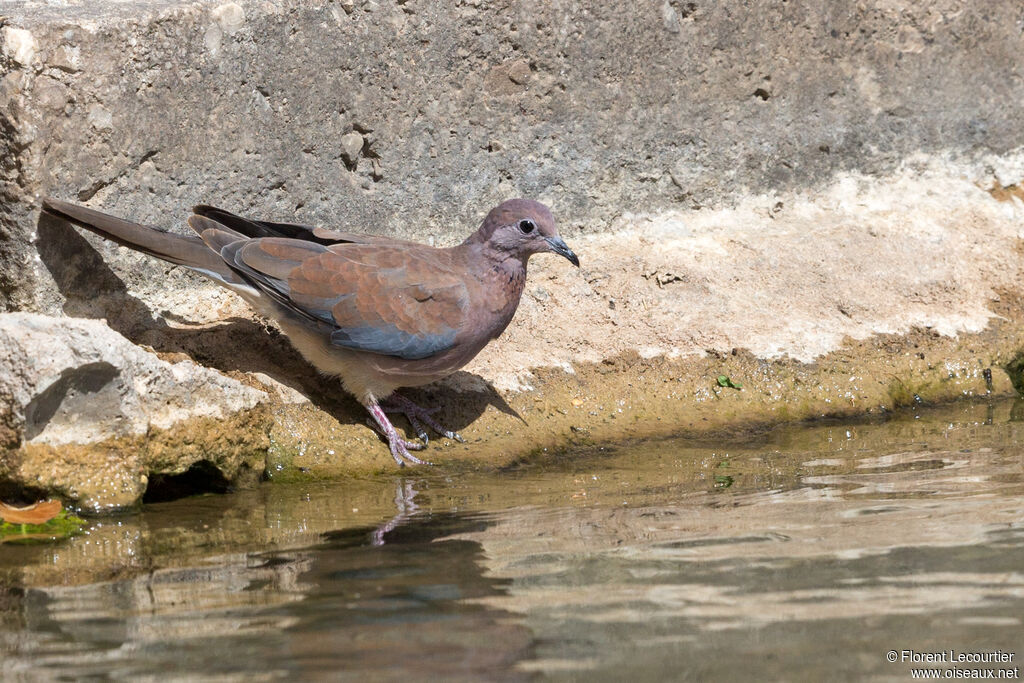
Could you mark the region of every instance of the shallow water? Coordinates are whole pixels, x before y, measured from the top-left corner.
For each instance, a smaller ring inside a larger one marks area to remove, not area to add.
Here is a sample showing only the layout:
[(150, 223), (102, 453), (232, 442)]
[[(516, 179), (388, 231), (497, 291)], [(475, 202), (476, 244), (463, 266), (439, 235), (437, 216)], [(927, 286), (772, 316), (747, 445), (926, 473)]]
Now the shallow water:
[(657, 441), (554, 455), (542, 463), (496, 473), (420, 471), (382, 479), (303, 484), (267, 484), (255, 490), (150, 505), (137, 515), (95, 520), (87, 534), (53, 547), (0, 547), (0, 670), (5, 680), (106, 678), (145, 679), (519, 680), (909, 680), (911, 663), (886, 661), (889, 650), (1013, 653), (1007, 663), (955, 664), (957, 668), (1018, 668), (1024, 653), (1024, 456), (1024, 404), (1007, 402), (920, 410), (881, 423), (786, 426), (742, 442)]

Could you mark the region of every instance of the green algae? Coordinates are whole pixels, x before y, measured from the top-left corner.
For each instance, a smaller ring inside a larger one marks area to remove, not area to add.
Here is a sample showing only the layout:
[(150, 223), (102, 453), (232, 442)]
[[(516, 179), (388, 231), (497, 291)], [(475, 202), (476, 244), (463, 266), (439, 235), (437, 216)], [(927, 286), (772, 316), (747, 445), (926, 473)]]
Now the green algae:
[(0, 522), (0, 543), (31, 544), (56, 542), (82, 533), (87, 521), (62, 509), (56, 517), (41, 524), (21, 524), (6, 522)]

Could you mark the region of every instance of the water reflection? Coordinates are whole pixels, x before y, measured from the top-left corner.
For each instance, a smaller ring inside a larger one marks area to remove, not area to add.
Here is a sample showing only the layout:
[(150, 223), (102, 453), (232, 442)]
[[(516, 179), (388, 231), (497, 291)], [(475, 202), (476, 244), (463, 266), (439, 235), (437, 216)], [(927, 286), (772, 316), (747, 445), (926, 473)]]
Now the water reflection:
[(4, 679), (32, 678), (42, 672), (79, 678), (117, 672), (117, 677), (163, 677), (170, 671), (183, 678), (229, 675), (247, 680), (384, 677), (396, 663), (415, 666), (420, 674), (447, 680), (472, 680), (506, 671), (504, 678), (521, 678), (512, 665), (527, 656), (533, 644), (528, 629), (510, 622), (502, 611), (473, 603), (502, 591), (507, 581), (482, 576), (479, 543), (445, 537), (482, 529), (484, 523), (468, 518), (436, 518), (387, 532), (387, 543), (374, 548), (381, 529), (363, 528), (324, 534), (322, 542), (309, 550), (209, 556), (204, 567), (156, 570), (130, 579), (65, 587), (49, 587), (7, 591), (7, 616), (0, 634)]
[[(245, 661), (225, 662), (217, 644), (229, 637), (233, 650), (251, 640), (254, 647), (270, 633), (293, 626), (295, 618), (272, 608), (300, 599), (307, 586), (296, 578), (309, 569), (309, 558), (301, 555), (270, 560), (245, 554), (211, 556), (206, 567), (155, 570), (130, 579), (70, 586), (27, 588), (13, 599), (7, 609), (20, 616), (21, 629), (0, 631), (4, 677), (30, 679), (45, 672), (50, 676), (89, 677), (116, 671), (119, 677), (154, 675), (168, 671), (212, 672), (245, 666)], [(264, 661), (255, 668), (262, 676), (274, 673)]]
[(376, 546), (383, 545), (385, 536), (406, 521), (419, 510), (419, 506), (415, 503), (415, 498), (418, 493), (414, 487), (414, 483), (403, 479), (396, 482), (396, 491), (394, 500), (397, 513), (389, 520), (375, 529), (372, 535), (372, 544)]
[(176, 675), (253, 680), (291, 678), (495, 680), (544, 677), (565, 680), (907, 679), (909, 667), (884, 660), (888, 649), (1020, 649), (1024, 636), (1024, 483), (1018, 407), (1008, 403), (925, 411), (883, 424), (791, 426), (742, 443), (652, 442), (585, 452), (501, 473), (428, 474), (416, 477), (285, 486), (150, 506), (141, 515), (96, 523), (88, 536), (55, 548), (16, 548), (0, 557), (0, 654), (5, 680), (113, 675), (128, 678)]

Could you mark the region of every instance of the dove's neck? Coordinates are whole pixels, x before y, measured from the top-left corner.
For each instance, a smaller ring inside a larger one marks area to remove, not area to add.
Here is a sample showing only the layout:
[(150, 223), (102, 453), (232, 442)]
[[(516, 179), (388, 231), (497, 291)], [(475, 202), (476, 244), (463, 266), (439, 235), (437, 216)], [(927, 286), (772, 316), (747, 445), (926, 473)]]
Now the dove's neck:
[(526, 258), (498, 249), (486, 244), (475, 243), (463, 245), (467, 250), (468, 261), (472, 269), (478, 276), (492, 283), (496, 281), (505, 283), (505, 287), (522, 289), (525, 282), (527, 269)]
[(511, 320), (519, 303), (525, 284), (527, 271), (526, 260), (484, 244), (463, 244), (459, 247), (467, 250), (464, 255), (467, 260), (468, 269), (478, 282), (478, 303), (491, 317), (492, 338), (497, 336)]

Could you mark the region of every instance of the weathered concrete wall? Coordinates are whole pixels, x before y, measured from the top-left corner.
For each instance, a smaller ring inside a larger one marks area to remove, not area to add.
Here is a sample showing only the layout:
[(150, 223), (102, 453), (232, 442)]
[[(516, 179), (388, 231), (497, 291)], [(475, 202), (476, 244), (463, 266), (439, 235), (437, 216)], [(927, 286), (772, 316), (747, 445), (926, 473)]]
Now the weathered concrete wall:
[[(463, 239), (493, 203), (519, 194), (549, 202), (584, 264), (580, 272), (537, 258), (520, 311), (505, 337), (444, 386), (425, 390), (445, 403), (447, 419), (477, 442), (470, 447), (447, 446), (431, 458), (513, 460), (525, 448), (596, 439), (890, 408), (913, 400), (1012, 390), (1004, 366), (1015, 356), (1024, 320), (1020, 299), (1024, 161), (1023, 16), (1016, 1), (703, 3), (672, 0), (627, 3), (340, 0), (336, 2), (106, 2), (5, 2), (0, 9), (0, 309), (104, 319), (113, 330), (173, 361), (191, 359), (263, 390), (271, 407), (240, 416), (273, 471), (303, 468), (325, 473), (390, 465), (357, 407), (300, 361), (286, 343), (232, 295), (192, 275), (38, 216), (38, 197), (48, 194), (180, 231), (191, 204), (207, 202), (258, 215), (450, 244)], [(182, 433), (152, 425), (154, 447), (137, 440), (112, 450), (142, 449), (166, 471)], [(231, 436), (206, 424), (199, 432), (210, 443), (227, 440), (231, 463), (243, 458)], [(53, 453), (28, 449), (8, 471), (30, 471)], [(715, 388), (720, 372), (744, 382), (743, 392)], [(184, 447), (184, 467), (200, 456)]]
[[(620, 213), (721, 204), (752, 192), (814, 187), (841, 170), (886, 172), (911, 152), (1002, 152), (1024, 144), (1021, 15), (1017, 1), (712, 3), (646, 0), (638, 2), (451, 2), (368, 0), (216, 3), (161, 2), (5, 3), (2, 127), (4, 143), (3, 289), (6, 308), (57, 311), (63, 304), (49, 272), (60, 268), (62, 234), (37, 233), (33, 199), (44, 192), (166, 226), (180, 225), (188, 205), (202, 201), (261, 214), (449, 242), (468, 234), (489, 206), (512, 195), (536, 196), (550, 203), (567, 226), (599, 233)], [(141, 293), (183, 286), (177, 273), (165, 285), (164, 267), (120, 254), (113, 261), (132, 265), (116, 273)]]

